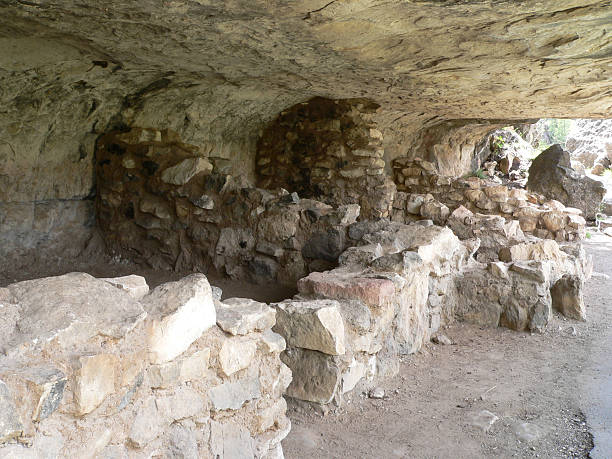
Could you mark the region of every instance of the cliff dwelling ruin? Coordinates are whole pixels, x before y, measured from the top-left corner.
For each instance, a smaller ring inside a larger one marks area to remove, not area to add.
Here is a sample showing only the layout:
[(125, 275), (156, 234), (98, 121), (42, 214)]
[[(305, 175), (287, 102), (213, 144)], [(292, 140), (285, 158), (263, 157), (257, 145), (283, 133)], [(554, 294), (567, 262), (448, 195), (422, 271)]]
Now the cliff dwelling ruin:
[(4, 0), (0, 8), (0, 458), (87, 458), (504, 457), (610, 457), (612, 450), (611, 408), (612, 373), (605, 357), (612, 349), (612, 51), (610, 1), (404, 0), (209, 1), (195, 0), (87, 2)]

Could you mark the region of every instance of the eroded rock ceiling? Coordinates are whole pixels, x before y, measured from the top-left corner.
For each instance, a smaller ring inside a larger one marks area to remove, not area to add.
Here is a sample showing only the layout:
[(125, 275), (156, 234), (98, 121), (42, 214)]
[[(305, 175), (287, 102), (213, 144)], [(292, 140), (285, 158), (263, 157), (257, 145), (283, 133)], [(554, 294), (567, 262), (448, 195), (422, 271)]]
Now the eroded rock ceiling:
[(314, 96), (337, 98), (368, 97), (381, 105), (380, 122), (389, 150), (407, 149), (419, 129), (447, 120), (484, 119), (521, 119), (542, 117), (609, 117), (612, 112), (612, 1), (500, 1), (312, 0), (285, 2), (271, 0), (259, 1), (158, 0), (93, 2), (22, 0), (0, 0), (0, 201), (64, 199), (86, 196), (92, 188), (92, 161), (95, 139), (106, 130), (123, 124), (174, 128), (189, 142), (199, 145), (211, 156), (234, 158), (252, 152), (259, 130), (283, 109)]

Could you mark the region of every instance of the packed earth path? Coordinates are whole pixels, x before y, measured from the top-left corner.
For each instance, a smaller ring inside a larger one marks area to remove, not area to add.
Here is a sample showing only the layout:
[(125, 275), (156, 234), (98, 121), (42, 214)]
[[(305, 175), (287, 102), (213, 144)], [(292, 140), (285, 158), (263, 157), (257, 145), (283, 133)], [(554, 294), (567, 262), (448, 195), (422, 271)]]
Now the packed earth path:
[(595, 235), (584, 243), (594, 262), (594, 276), (584, 285), (588, 317), (586, 323), (569, 320), (556, 313), (544, 334), (522, 333), (500, 328), (486, 328), (465, 324), (456, 324), (442, 331), (453, 341), (452, 345), (430, 345), (402, 361), (399, 374), (381, 386), (385, 394), (383, 399), (370, 398), (365, 392), (350, 394), (340, 407), (314, 409), (310, 406), (292, 403), (288, 414), (292, 420), (292, 431), (282, 445), (288, 459), (304, 457), (339, 458), (369, 457), (374, 458), (428, 458), (577, 457), (612, 458), (612, 337), (612, 238)]

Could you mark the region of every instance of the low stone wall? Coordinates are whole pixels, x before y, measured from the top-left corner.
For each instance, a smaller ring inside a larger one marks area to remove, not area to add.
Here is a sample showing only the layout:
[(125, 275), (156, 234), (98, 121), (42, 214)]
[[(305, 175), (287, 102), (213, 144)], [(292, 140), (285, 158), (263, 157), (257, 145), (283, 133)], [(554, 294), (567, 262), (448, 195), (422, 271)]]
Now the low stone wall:
[(277, 310), (277, 323), (274, 330), (285, 337), (289, 348), (280, 357), (291, 368), (294, 378), (287, 390), (287, 396), (318, 403), (341, 402), (343, 395), (357, 387), (366, 388), (397, 373), (400, 356), (417, 352), (439, 328), (442, 323), (449, 323), (453, 318), (452, 302), (441, 302), (438, 288), (462, 270), (469, 263), (470, 251), (449, 229), (435, 226), (405, 225), (381, 221), (377, 223), (367, 222), (353, 224), (349, 231), (358, 245), (345, 251), (340, 258), (340, 267), (331, 271), (312, 273), (298, 282), (299, 294), (294, 299), (273, 305)]
[[(473, 177), (455, 179), (438, 175), (432, 163), (418, 159), (414, 161), (400, 158), (394, 161), (394, 178), (399, 188), (393, 206), (392, 219), (396, 221), (415, 220), (410, 215), (422, 216), (433, 219), (437, 224), (444, 224), (452, 211), (461, 206), (475, 213), (487, 215), (500, 215), (509, 221), (517, 220), (522, 231), (540, 238), (561, 241), (572, 241), (584, 239), (586, 222), (580, 210), (568, 207), (557, 201), (549, 199), (542, 195), (517, 188), (510, 188), (495, 182)], [(439, 202), (421, 207), (419, 203), (435, 201)]]
[(586, 320), (586, 310), (583, 299), (583, 282), (589, 278), (592, 272), (592, 261), (586, 254), (581, 245), (568, 245), (560, 247), (554, 240), (523, 243), (501, 249), (500, 254), (501, 261), (474, 266), (455, 277), (457, 291), (461, 297), (455, 314), (459, 320), (490, 326), (502, 326), (516, 330), (525, 330), (541, 332), (546, 328), (554, 308), (571, 319)]
[(144, 279), (137, 276), (111, 279), (96, 279), (84, 273), (72, 273), (62, 276), (22, 282), (0, 289), (2, 323), (0, 370), (0, 456), (25, 458), (94, 457), (116, 458), (157, 457), (249, 457), (282, 458), (280, 441), (289, 433), (290, 423), (285, 414), (286, 405), (282, 395), (291, 380), (291, 371), (278, 359), (285, 346), (283, 338), (270, 330), (275, 322), (275, 310), (250, 300), (234, 299), (222, 303), (215, 299), (205, 276), (194, 274), (179, 281), (161, 285), (149, 293)]

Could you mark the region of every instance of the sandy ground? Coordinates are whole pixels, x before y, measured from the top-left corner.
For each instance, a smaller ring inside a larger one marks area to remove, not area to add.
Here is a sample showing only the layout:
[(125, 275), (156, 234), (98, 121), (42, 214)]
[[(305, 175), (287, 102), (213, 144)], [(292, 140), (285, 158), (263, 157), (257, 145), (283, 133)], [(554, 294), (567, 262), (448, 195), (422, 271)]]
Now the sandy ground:
[[(327, 458), (423, 458), (588, 457), (595, 441), (594, 458), (612, 458), (612, 443), (605, 443), (605, 435), (612, 433), (612, 412), (607, 409), (612, 403), (612, 372), (610, 363), (612, 352), (612, 279), (595, 276), (586, 284), (586, 297), (589, 318), (586, 323), (567, 320), (557, 314), (544, 334), (520, 333), (504, 329), (490, 329), (464, 324), (453, 325), (443, 332), (454, 341), (454, 345), (429, 345), (419, 353), (408, 357), (402, 362), (399, 375), (384, 384), (385, 398), (381, 400), (368, 398), (364, 392), (352, 395), (343, 406), (324, 411), (293, 403), (290, 414), (293, 424), (292, 432), (283, 443), (286, 457), (292, 459), (308, 457)], [(594, 256), (595, 270), (612, 276), (612, 239), (601, 235), (587, 242), (587, 250)], [(485, 426), (493, 414), (497, 419), (487, 430)], [(588, 424), (597, 424), (597, 430)]]

